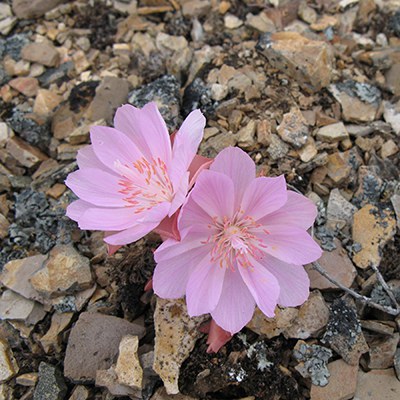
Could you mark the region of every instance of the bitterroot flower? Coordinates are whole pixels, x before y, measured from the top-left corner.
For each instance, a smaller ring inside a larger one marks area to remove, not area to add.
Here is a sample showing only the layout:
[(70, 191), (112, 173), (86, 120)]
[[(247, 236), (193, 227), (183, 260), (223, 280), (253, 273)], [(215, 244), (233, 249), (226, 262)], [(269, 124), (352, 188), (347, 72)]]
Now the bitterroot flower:
[(65, 184), (80, 198), (68, 207), (67, 216), (76, 221), (81, 229), (100, 230), (108, 232), (105, 241), (111, 245), (122, 245), (136, 241), (158, 227), (175, 213), (185, 200), (191, 181), (202, 166), (202, 159), (193, 161), (202, 138), (206, 119), (199, 110), (195, 110), (188, 116), (175, 136), (172, 145), (165, 122), (159, 112), (155, 103), (150, 103), (140, 109), (126, 104), (117, 110), (114, 121), (115, 128), (96, 126), (91, 128), (91, 144), (78, 152), (77, 160), (79, 169), (68, 176)]
[(256, 304), (267, 317), (273, 317), (277, 304), (284, 306), (297, 306), (305, 302), (309, 294), (309, 278), (302, 265), (315, 261), (321, 256), (321, 249), (307, 232), (317, 214), (315, 205), (303, 196), (287, 190), (284, 176), (274, 178), (256, 177), (255, 165), (251, 158), (240, 149), (231, 147), (220, 152), (209, 169), (201, 173), (181, 210), (178, 223), (182, 241), (167, 239), (155, 252), (156, 267), (153, 279), (153, 287), (157, 295), (163, 298), (178, 298), (186, 295), (189, 316), (195, 316), (210, 313), (216, 324), (224, 330), (233, 334), (239, 331), (251, 320)]

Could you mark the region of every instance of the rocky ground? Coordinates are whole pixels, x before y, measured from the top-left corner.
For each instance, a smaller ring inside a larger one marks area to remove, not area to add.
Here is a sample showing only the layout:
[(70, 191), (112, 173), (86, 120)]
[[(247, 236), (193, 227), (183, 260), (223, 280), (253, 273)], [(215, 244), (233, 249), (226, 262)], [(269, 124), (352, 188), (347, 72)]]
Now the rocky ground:
[[(313, 0), (307, 1), (263, 0), (111, 0), (103, 1), (15, 0), (0, 2), (0, 285), (0, 399), (71, 400), (127, 398), (136, 399), (240, 399), (387, 400), (400, 398), (400, 263), (400, 0)], [(319, 213), (313, 232), (326, 252), (316, 267), (330, 276), (336, 285), (308, 265), (312, 291), (309, 300), (299, 308), (278, 309), (275, 319), (266, 319), (258, 310), (250, 324), (216, 354), (206, 354), (206, 337), (198, 328), (208, 318), (188, 319), (183, 301), (162, 301), (143, 289), (154, 268), (152, 252), (159, 242), (153, 235), (108, 256), (100, 232), (82, 232), (65, 215), (65, 208), (74, 197), (63, 183), (68, 173), (76, 169), (76, 151), (89, 142), (89, 126), (111, 124), (115, 107), (127, 102), (139, 107), (154, 99), (158, 104), (172, 132), (194, 108), (201, 108), (208, 120), (200, 153), (213, 158), (224, 147), (236, 144), (248, 152), (266, 176), (284, 174), (291, 186), (305, 194), (317, 204)]]

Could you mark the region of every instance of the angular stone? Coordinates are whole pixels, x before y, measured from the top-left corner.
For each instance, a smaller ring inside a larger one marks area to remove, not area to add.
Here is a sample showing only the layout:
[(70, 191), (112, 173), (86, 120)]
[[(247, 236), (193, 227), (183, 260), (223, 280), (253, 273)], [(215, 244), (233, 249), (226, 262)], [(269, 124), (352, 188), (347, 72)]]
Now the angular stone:
[(382, 159), (385, 159), (394, 155), (397, 153), (398, 153), (399, 149), (398, 145), (391, 139), (387, 140), (382, 146), (380, 151), (380, 155)]
[(40, 340), (40, 342), (45, 352), (46, 353), (53, 352), (58, 353), (62, 350), (60, 345), (61, 341), (60, 335), (67, 327), (70, 323), (75, 313), (69, 312), (71, 313), (54, 313), (52, 317), (51, 324), (49, 329), (46, 333)]
[(44, 43), (31, 43), (27, 45), (22, 49), (21, 54), (22, 58), (28, 61), (38, 63), (44, 65), (48, 67), (56, 67), (59, 62), (60, 56), (57, 50), (51, 44), (42, 42)]
[(299, 308), (299, 312), (297, 317), (293, 322), (283, 333), (285, 337), (290, 338), (306, 339), (310, 337), (317, 337), (320, 332), (321, 332), (328, 322), (329, 318), (329, 310), (320, 292), (318, 291), (313, 291), (310, 295), (308, 300)]
[(350, 365), (339, 359), (328, 364), (328, 368), (330, 375), (328, 385), (321, 387), (322, 386), (311, 385), (311, 390), (310, 395), (311, 400), (347, 400), (352, 399), (356, 391), (358, 371), (358, 365)]
[(344, 183), (349, 176), (351, 172), (351, 168), (346, 161), (344, 157), (343, 153), (337, 152), (328, 156), (327, 173), (330, 178), (338, 185)]
[(393, 366), (394, 358), (399, 340), (399, 333), (396, 333), (389, 337), (385, 337), (374, 340), (369, 343), (370, 351), (369, 349), (368, 367), (371, 369), (385, 369)]
[(327, 208), (327, 224), (329, 228), (334, 229), (337, 227), (341, 229), (347, 225), (351, 226), (354, 214), (357, 210), (357, 208), (343, 197), (338, 189), (333, 189), (330, 193)]
[(119, 383), (133, 388), (140, 389), (142, 388), (143, 372), (137, 353), (139, 341), (137, 336), (128, 335), (123, 337), (119, 345), (119, 353), (117, 362), (115, 368)]
[(118, 353), (120, 343), (123, 336), (128, 335), (135, 335), (142, 338), (145, 333), (145, 328), (141, 326), (116, 317), (95, 313), (83, 312), (80, 316), (77, 322), (71, 331), (66, 351), (64, 363), (64, 375), (75, 382), (93, 382), (96, 378), (96, 371), (110, 368)]
[(10, 224), (6, 217), (2, 214), (0, 212), (0, 239), (4, 239), (8, 234), (8, 231)]
[(237, 134), (238, 140), (238, 145), (241, 147), (245, 149), (250, 149), (254, 147), (256, 142), (255, 138), (256, 128), (257, 122), (254, 120), (250, 120), (248, 124), (239, 130)]
[(39, 89), (38, 93), (35, 99), (33, 110), (35, 114), (44, 117), (48, 117), (62, 101), (62, 97), (55, 93), (49, 90), (45, 89)]
[(22, 165), (29, 168), (33, 167), (37, 165), (42, 161), (46, 160), (48, 157), (38, 149), (32, 146), (23, 140), (15, 136), (7, 142), (6, 149), (11, 156), (13, 157)]
[(50, 251), (48, 260), (44, 264), (43, 268), (38, 271), (31, 277), (30, 281), (34, 289), (46, 297), (55, 297), (61, 294), (69, 294), (77, 291), (86, 289), (90, 287), (92, 283), (92, 278), (89, 259), (80, 255), (71, 245), (60, 245), (55, 247)]
[(266, 33), (261, 37), (257, 45), (257, 49), (265, 56), (273, 67), (279, 69), (295, 79), (303, 89), (311, 93), (319, 90), (329, 84), (331, 80), (333, 67), (333, 54), (329, 45), (322, 41), (311, 40), (296, 32), (279, 32), (271, 34)]
[(245, 24), (249, 27), (254, 29), (262, 33), (271, 32), (275, 32), (276, 28), (274, 22), (263, 12), (259, 13), (261, 14), (255, 15), (254, 15), (250, 13), (246, 15), (246, 20)]
[(354, 398), (356, 400), (398, 400), (400, 395), (400, 381), (396, 377), (393, 368), (383, 370), (372, 370), (367, 373), (364, 372), (360, 369), (358, 373), (357, 388)]
[[(163, 387), (162, 387), (158, 389), (157, 390), (151, 398), (150, 400), (196, 400), (195, 398), (181, 394), (172, 395), (168, 395), (165, 388)], [(250, 398), (246, 400), (251, 400)]]
[(338, 122), (338, 123), (327, 125), (318, 129), (316, 135), (318, 139), (331, 143), (338, 142), (345, 139), (349, 138), (349, 135), (346, 129), (346, 128), (342, 122)]
[(62, 0), (12, 0), (12, 7), (15, 14), (18, 18), (23, 19), (37, 18), (45, 14), (46, 12), (51, 10), (64, 1)]
[(64, 400), (67, 392), (67, 387), (65, 383), (64, 379), (61, 373), (57, 368), (50, 364), (44, 363), (46, 362), (41, 362), (39, 366), (39, 371), (38, 382), (35, 388), (33, 400)]
[(386, 81), (386, 85), (392, 93), (396, 96), (400, 96), (400, 81), (398, 78), (400, 74), (400, 63), (396, 63), (386, 72), (385, 77)]
[(31, 373), (27, 373), (19, 375), (16, 379), (16, 382), (18, 385), (30, 387), (31, 386), (35, 386), (37, 382), (38, 378), (38, 373), (36, 372), (29, 372)]
[(230, 29), (236, 29), (243, 25), (243, 21), (234, 15), (230, 14), (226, 14), (224, 17), (224, 24), (225, 28)]
[(14, 133), (11, 128), (8, 124), (4, 122), (0, 122), (0, 147), (4, 147), (9, 139), (14, 136)]
[(190, 1), (185, 1), (182, 5), (182, 12), (183, 16), (188, 17), (199, 17), (207, 15), (211, 8), (211, 5), (209, 0), (188, 0)]
[(39, 84), (37, 79), (36, 78), (28, 77), (20, 77), (14, 79), (7, 83), (11, 86), (11, 87), (28, 97), (34, 97), (37, 93), (39, 88)]
[(168, 394), (175, 394), (179, 393), (178, 383), (181, 365), (189, 355), (201, 334), (198, 330), (199, 325), (205, 320), (206, 316), (191, 318), (188, 316), (184, 299), (172, 300), (167, 300), (158, 298), (156, 309), (154, 314), (155, 334), (154, 363), (153, 368), (163, 381)]
[(395, 133), (398, 135), (400, 134), (400, 102), (395, 103), (397, 104), (392, 104), (388, 102), (384, 102), (384, 118), (387, 123), (389, 123)]
[(281, 124), (277, 127), (277, 131), (282, 140), (292, 145), (294, 148), (299, 149), (305, 145), (307, 141), (309, 133), (309, 129), (307, 123), (302, 114), (298, 108), (292, 108), (289, 113), (284, 114)]
[(305, 163), (309, 162), (318, 154), (318, 150), (315, 143), (314, 139), (310, 136), (307, 141), (305, 145), (300, 149), (298, 151), (299, 156), (301, 160)]
[(85, 386), (81, 385), (76, 385), (68, 400), (89, 400), (90, 396), (90, 392), (89, 391)]
[(280, 159), (286, 156), (286, 155), (289, 151), (289, 146), (279, 138), (279, 136), (275, 134), (271, 134), (270, 138), (271, 138), (270, 144), (267, 150), (267, 152), (270, 158), (275, 161)]
[(19, 372), (19, 368), (17, 362), (14, 357), (13, 353), (7, 341), (1, 338), (0, 339), (0, 383), (6, 382)]
[(400, 195), (396, 194), (395, 194), (391, 197), (391, 201), (396, 214), (397, 224), (398, 228), (400, 228)]
[(120, 384), (118, 381), (117, 375), (113, 367), (106, 370), (97, 370), (96, 375), (95, 382), (96, 386), (106, 387), (110, 394), (114, 396), (134, 396), (134, 398), (137, 398), (136, 393), (138, 391), (127, 386)]
[(361, 245), (361, 250), (353, 255), (353, 262), (360, 268), (365, 269), (373, 265), (378, 268), (381, 260), (381, 249), (394, 235), (396, 231), (396, 220), (388, 210), (380, 210), (372, 205), (368, 204), (354, 214), (354, 220), (352, 236), (354, 243), (357, 243)]

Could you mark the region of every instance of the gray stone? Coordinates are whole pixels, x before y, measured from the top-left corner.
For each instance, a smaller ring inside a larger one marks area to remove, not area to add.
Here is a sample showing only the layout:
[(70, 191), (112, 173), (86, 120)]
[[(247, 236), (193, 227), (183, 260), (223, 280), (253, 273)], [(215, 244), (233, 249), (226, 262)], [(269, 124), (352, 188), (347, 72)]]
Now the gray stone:
[(277, 131), (282, 140), (292, 145), (294, 148), (299, 149), (305, 145), (307, 141), (309, 133), (309, 129), (305, 119), (302, 114), (298, 108), (292, 108), (289, 113), (284, 114), (281, 124), (277, 127)]
[(57, 66), (59, 62), (60, 56), (55, 47), (50, 44), (42, 42), (44, 43), (31, 43), (27, 45), (22, 49), (21, 54), (23, 59), (31, 62), (35, 62), (49, 67), (53, 67)]
[(39, 366), (39, 375), (38, 382), (35, 389), (33, 399), (36, 400), (64, 400), (67, 392), (67, 387), (65, 383), (64, 379), (61, 373), (57, 368), (50, 364), (44, 363), (46, 362), (41, 362)]
[(347, 132), (346, 128), (342, 122), (338, 122), (338, 123), (327, 125), (323, 127), (319, 128), (319, 129), (316, 134), (317, 138), (323, 141), (325, 141), (331, 143), (337, 142), (348, 138), (349, 136), (348, 132)]
[(352, 223), (352, 219), (354, 214), (357, 210), (357, 208), (343, 197), (338, 189), (333, 189), (330, 193), (327, 208), (327, 223), (329, 228), (334, 229), (337, 227), (341, 229), (341, 228)]
[(15, 14), (18, 18), (23, 19), (37, 18), (43, 16), (46, 12), (51, 10), (64, 1), (62, 0), (12, 0), (12, 7)]
[(286, 156), (286, 155), (289, 151), (289, 146), (284, 142), (275, 134), (271, 134), (270, 139), (271, 137), (271, 142), (267, 150), (267, 152), (269, 156), (272, 160), (276, 161)]

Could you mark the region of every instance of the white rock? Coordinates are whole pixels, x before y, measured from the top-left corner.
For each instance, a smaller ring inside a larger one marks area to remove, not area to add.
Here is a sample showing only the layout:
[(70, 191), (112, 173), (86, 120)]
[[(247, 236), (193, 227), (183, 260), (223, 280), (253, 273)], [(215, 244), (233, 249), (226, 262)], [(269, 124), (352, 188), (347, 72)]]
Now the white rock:
[(216, 101), (220, 101), (224, 99), (228, 94), (229, 91), (228, 86), (222, 84), (214, 83), (211, 87), (211, 98)]
[(234, 15), (228, 14), (226, 16), (225, 14), (224, 21), (225, 27), (228, 29), (236, 29), (243, 25), (243, 21)]
[(6, 340), (0, 339), (0, 384), (8, 380), (18, 373), (19, 369), (18, 365), (10, 348)]

